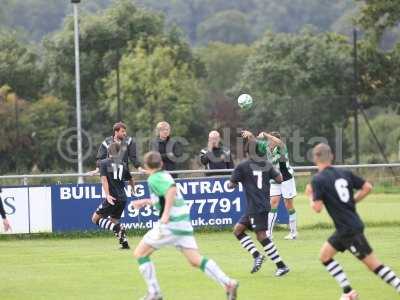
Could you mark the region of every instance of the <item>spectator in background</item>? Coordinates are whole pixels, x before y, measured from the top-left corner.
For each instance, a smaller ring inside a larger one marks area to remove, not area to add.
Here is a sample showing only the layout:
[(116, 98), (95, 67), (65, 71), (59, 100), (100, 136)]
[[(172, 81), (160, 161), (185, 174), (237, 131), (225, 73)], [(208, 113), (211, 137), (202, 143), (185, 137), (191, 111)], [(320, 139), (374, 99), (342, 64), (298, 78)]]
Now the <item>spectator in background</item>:
[(127, 136), (126, 125), (122, 122), (118, 122), (113, 125), (113, 135), (106, 138), (104, 140), (99, 147), (98, 152), (96, 158), (96, 169), (90, 172), (89, 171), (89, 175), (98, 175), (99, 171), (100, 161), (107, 158), (108, 149), (111, 144), (115, 142), (121, 144), (121, 155), (123, 163), (128, 164), (128, 157), (136, 169), (140, 166), (136, 151), (136, 143), (132, 137)]
[[(233, 169), (234, 165), (230, 149), (228, 149), (221, 144), (221, 138), (219, 132), (215, 131), (210, 131), (209, 135), (207, 148), (202, 149), (200, 153), (200, 162), (204, 165), (206, 169), (210, 170), (227, 169)], [(215, 173), (208, 173), (207, 176), (220, 175), (225, 175), (230, 174), (225, 172), (217, 172)]]
[(1, 194), (2, 190), (0, 187), (0, 214), (3, 220), (3, 225), (5, 232), (10, 231), (11, 231), (11, 226), (6, 216), (6, 214), (1, 197)]
[[(181, 144), (177, 142), (172, 140), (170, 136), (171, 132), (171, 127), (169, 123), (165, 121), (161, 121), (156, 126), (156, 131), (157, 137), (152, 141), (151, 148), (152, 151), (160, 152), (163, 163), (163, 169), (168, 171), (172, 171), (177, 170), (177, 160), (183, 155), (183, 150)], [(176, 174), (173, 174), (173, 177), (177, 177)]]

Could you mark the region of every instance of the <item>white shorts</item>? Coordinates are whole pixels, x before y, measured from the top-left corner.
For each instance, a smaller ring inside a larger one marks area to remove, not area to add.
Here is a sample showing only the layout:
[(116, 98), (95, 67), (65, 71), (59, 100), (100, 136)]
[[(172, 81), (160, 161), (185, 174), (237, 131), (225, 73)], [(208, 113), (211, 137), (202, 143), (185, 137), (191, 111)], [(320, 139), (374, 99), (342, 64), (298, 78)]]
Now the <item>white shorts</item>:
[(181, 236), (172, 234), (171, 231), (166, 228), (160, 228), (158, 224), (155, 227), (146, 233), (143, 238), (143, 242), (148, 245), (155, 249), (159, 249), (166, 246), (174, 246), (179, 249), (198, 249), (196, 241), (193, 235), (187, 235)]
[(296, 197), (297, 194), (295, 182), (294, 178), (292, 178), (288, 180), (281, 183), (282, 184), (271, 183), (270, 190), (270, 196), (277, 196), (282, 195), (284, 199), (290, 199)]

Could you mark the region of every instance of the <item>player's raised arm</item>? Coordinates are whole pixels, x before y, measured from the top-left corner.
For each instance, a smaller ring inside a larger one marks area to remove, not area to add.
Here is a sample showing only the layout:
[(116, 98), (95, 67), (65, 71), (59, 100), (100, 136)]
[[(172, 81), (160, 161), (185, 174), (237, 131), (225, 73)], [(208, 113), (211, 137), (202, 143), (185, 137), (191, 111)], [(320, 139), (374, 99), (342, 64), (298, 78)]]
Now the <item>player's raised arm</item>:
[(262, 138), (267, 139), (274, 142), (276, 144), (280, 146), (284, 146), (284, 144), (280, 138), (279, 140), (279, 138), (272, 135), (266, 132), (262, 132), (259, 134), (259, 138)]

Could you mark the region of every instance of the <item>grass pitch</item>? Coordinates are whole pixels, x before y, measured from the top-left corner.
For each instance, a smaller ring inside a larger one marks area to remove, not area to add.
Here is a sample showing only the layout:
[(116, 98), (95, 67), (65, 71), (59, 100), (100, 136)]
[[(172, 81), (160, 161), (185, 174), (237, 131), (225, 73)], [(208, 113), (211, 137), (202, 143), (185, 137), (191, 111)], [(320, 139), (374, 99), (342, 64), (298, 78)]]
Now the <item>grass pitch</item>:
[[(145, 293), (145, 285), (139, 273), (131, 251), (118, 250), (115, 237), (105, 237), (74, 239), (0, 239), (0, 296), (2, 300), (22, 299), (137, 299)], [(268, 261), (257, 274), (249, 274), (253, 260), (229, 232), (199, 233), (196, 237), (202, 253), (213, 259), (231, 276), (240, 280), (239, 299), (251, 300), (256, 299), (304, 300), (315, 299), (340, 299), (340, 290), (335, 282), (318, 261), (319, 248), (330, 234), (333, 229), (318, 229), (315, 223), (328, 223), (327, 215), (313, 215), (309, 210), (305, 197), (299, 197), (297, 204), (301, 225), (304, 229), (300, 231), (300, 239), (296, 241), (288, 241), (282, 240), (287, 231), (276, 231), (275, 242), (282, 256), (292, 270), (285, 278), (274, 278), (275, 267)], [(189, 267), (182, 255), (174, 249), (168, 248), (155, 253), (152, 258), (156, 266), (159, 280), (163, 290), (164, 298), (168, 300), (225, 299), (222, 288), (208, 278), (200, 271)], [(400, 203), (396, 195), (374, 195), (359, 206), (362, 217), (374, 226), (367, 227), (366, 235), (379, 258), (400, 275), (399, 247), (400, 243), (400, 227), (396, 221), (400, 212)], [(366, 300), (391, 300), (400, 298), (393, 289), (369, 271), (347, 252), (337, 256), (337, 260), (341, 263), (353, 286), (360, 294), (360, 298)], [(132, 245), (137, 244), (140, 238), (131, 236), (130, 241)]]

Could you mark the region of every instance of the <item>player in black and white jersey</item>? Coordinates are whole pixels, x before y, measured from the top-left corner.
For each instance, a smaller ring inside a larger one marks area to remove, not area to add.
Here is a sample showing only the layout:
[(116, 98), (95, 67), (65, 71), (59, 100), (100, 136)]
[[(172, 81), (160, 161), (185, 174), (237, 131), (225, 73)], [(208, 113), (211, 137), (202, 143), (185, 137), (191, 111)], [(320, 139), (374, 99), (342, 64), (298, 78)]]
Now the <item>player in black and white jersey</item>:
[[(356, 204), (365, 198), (372, 191), (372, 185), (368, 182), (349, 171), (332, 167), (333, 154), (329, 146), (325, 144), (319, 144), (313, 150), (313, 159), (318, 168), (319, 172), (313, 177), (311, 184), (307, 186), (306, 192), (309, 197), (312, 209), (318, 213), (322, 211), (323, 207), (325, 206), (336, 227), (336, 231), (322, 247), (320, 254), (320, 259), (328, 271), (336, 280), (343, 290), (343, 294), (340, 300), (351, 300), (358, 299), (357, 291), (353, 290), (348, 279), (341, 266), (333, 259), (337, 252), (342, 252), (348, 250), (371, 270), (386, 282), (394, 287), (399, 294), (400, 292), (400, 278), (388, 267), (382, 264), (375, 256), (364, 234), (364, 225), (356, 210)], [(358, 190), (354, 195), (354, 190)]]
[(263, 247), (265, 252), (277, 267), (276, 276), (282, 276), (289, 272), (289, 268), (285, 264), (281, 258), (274, 243), (267, 237), (268, 221), (268, 213), (270, 210), (270, 200), (269, 196), (270, 184), (270, 179), (274, 179), (278, 182), (282, 182), (282, 177), (280, 173), (275, 170), (270, 162), (266, 158), (266, 146), (265, 141), (258, 141), (253, 137), (249, 137), (245, 147), (248, 158), (236, 166), (231, 176), (230, 185), (232, 187), (242, 183), (246, 195), (247, 203), (246, 211), (234, 228), (234, 234), (241, 244), (254, 258), (254, 264), (251, 273), (257, 272), (262, 266), (265, 256), (258, 251), (250, 236), (246, 235), (246, 230), (252, 230), (256, 233), (257, 239)]
[(125, 181), (128, 181), (131, 187), (132, 194), (134, 193), (135, 185), (132, 177), (126, 164), (121, 156), (121, 144), (117, 143), (112, 143), (108, 148), (108, 158), (101, 160), (99, 164), (102, 187), (106, 197), (94, 213), (92, 217), (92, 222), (101, 228), (113, 231), (118, 238), (122, 249), (129, 249), (129, 245), (126, 236), (125, 229), (119, 222), (120, 219), (127, 202), (127, 198), (125, 190)]

